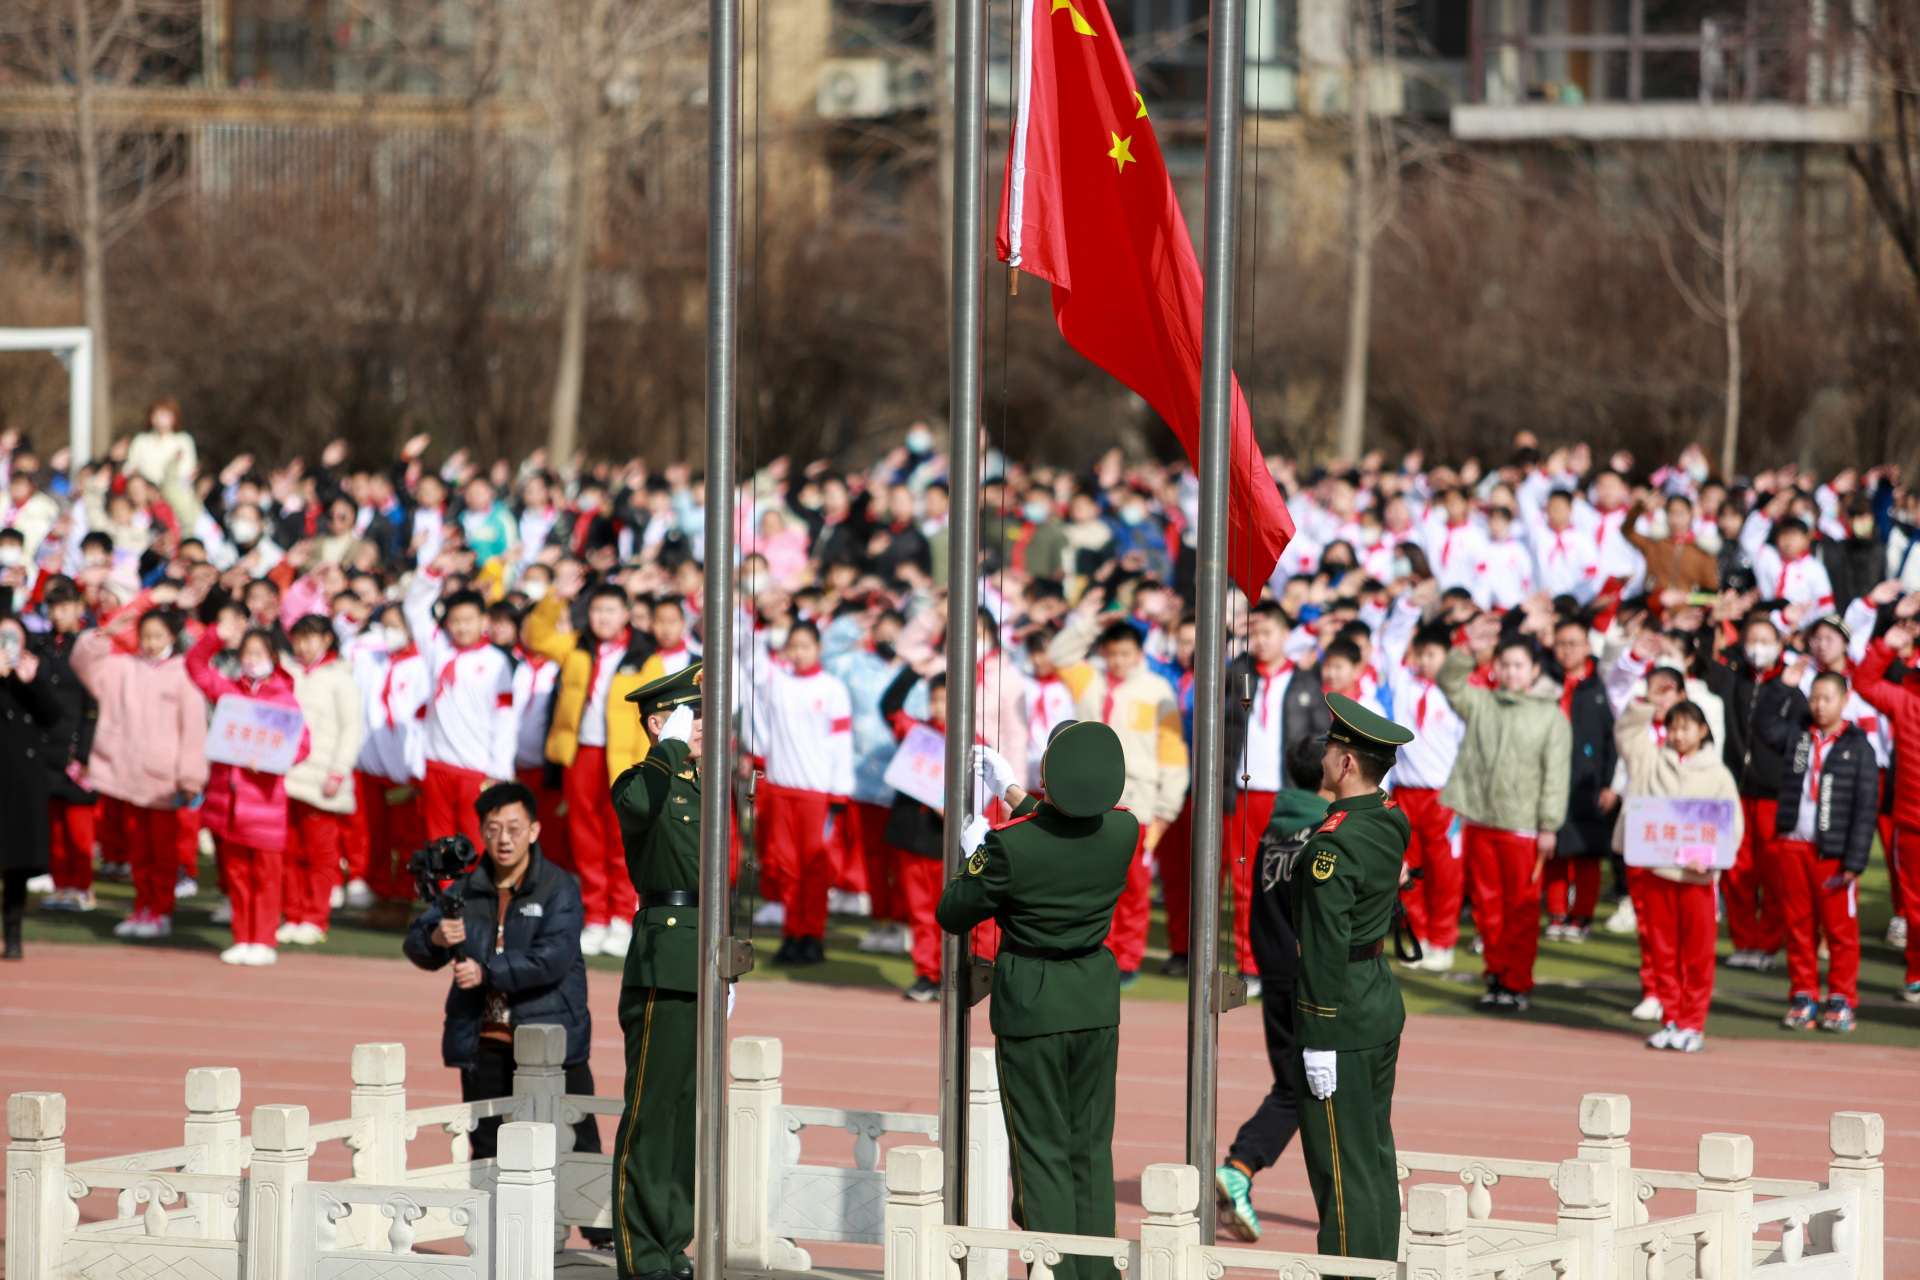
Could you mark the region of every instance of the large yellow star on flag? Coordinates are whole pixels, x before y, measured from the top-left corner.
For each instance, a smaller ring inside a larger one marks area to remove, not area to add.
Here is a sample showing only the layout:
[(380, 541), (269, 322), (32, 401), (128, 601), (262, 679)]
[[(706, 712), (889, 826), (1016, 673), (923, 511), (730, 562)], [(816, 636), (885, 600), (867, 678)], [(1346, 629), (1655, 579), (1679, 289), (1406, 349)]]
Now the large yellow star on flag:
[(1064, 9), (1070, 13), (1073, 28), (1077, 33), (1088, 36), (1098, 36), (1095, 30), (1069, 0), (1053, 0), (1050, 13), (1056, 13)]
[(1123, 138), (1116, 133), (1110, 133), (1113, 145), (1106, 154), (1116, 161), (1116, 172), (1123, 172), (1125, 164), (1129, 162), (1137, 162), (1130, 152), (1131, 136)]

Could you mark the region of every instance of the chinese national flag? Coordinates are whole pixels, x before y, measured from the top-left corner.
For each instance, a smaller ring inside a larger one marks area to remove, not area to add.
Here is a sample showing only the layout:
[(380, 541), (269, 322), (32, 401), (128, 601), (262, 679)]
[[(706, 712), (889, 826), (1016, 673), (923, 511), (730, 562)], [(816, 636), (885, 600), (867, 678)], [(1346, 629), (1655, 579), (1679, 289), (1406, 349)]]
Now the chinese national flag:
[[(997, 247), (1002, 261), (1050, 282), (1057, 324), (1069, 345), (1145, 399), (1176, 432), (1190, 459), (1198, 467), (1203, 303), (1202, 275), (1151, 124), (1104, 0), (1022, 0), (1018, 109), (1003, 188)], [(1251, 599), (1256, 599), (1294, 532), (1293, 521), (1264, 464), (1251, 428), (1250, 412), (1235, 380), (1233, 387), (1229, 473), (1230, 573)]]

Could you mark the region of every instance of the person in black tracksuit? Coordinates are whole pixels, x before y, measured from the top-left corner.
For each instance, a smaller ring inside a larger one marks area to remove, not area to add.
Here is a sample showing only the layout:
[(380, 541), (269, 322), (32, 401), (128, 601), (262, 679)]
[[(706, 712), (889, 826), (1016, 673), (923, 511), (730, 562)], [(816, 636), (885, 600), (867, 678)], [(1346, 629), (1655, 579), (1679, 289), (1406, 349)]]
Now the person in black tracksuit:
[[(1613, 714), (1602, 674), (1592, 660), (1584, 623), (1569, 617), (1555, 627), (1554, 654), (1565, 688), (1561, 700), (1572, 731), (1572, 752), (1567, 819), (1557, 836), (1553, 859), (1545, 870), (1545, 894), (1550, 920), (1548, 936), (1574, 941), (1586, 941), (1600, 892), (1602, 859), (1612, 860), (1612, 832), (1618, 813), (1618, 798), (1610, 794), (1618, 761)], [(1624, 871), (1616, 865), (1615, 885), (1624, 886)]]
[(1781, 788), (1782, 753), (1769, 726), (1779, 729), (1783, 742), (1787, 726), (1800, 724), (1808, 712), (1805, 697), (1780, 678), (1780, 635), (1770, 618), (1756, 613), (1743, 623), (1741, 648), (1714, 654), (1712, 640), (1718, 625), (1709, 621), (1695, 637), (1700, 675), (1724, 705), (1723, 759), (1739, 786), (1744, 819), (1743, 837), (1735, 866), (1722, 873), (1720, 886), (1734, 952), (1723, 961), (1729, 968), (1769, 969), (1785, 937), (1775, 843), (1775, 812)]
[(1321, 790), (1325, 745), (1315, 736), (1296, 742), (1286, 758), (1292, 788), (1277, 793), (1271, 822), (1261, 837), (1250, 910), (1250, 939), (1261, 981), (1262, 1022), (1273, 1084), (1253, 1115), (1238, 1130), (1225, 1165), (1215, 1172), (1222, 1227), (1244, 1241), (1257, 1241), (1261, 1232), (1248, 1195), (1253, 1176), (1275, 1163), (1299, 1129), (1294, 1080), (1300, 1058), (1293, 1034), (1293, 989), (1299, 946), (1290, 913), (1289, 886), (1294, 860), (1326, 816), (1330, 793)]
[[(447, 997), (442, 1042), (443, 1065), (460, 1070), (464, 1102), (512, 1095), (514, 1068), (513, 1027), (531, 1024), (555, 1024), (566, 1029), (565, 1086), (568, 1093), (592, 1095), (595, 1087), (588, 1059), (592, 1032), (584, 963), (578, 944), (585, 916), (577, 883), (539, 853), (536, 797), (523, 783), (511, 782), (490, 786), (475, 800), (487, 851), (461, 885), (465, 908), (451, 920), (435, 905), (410, 925), (402, 951), (419, 968), (434, 971), (454, 965), (454, 984)], [(482, 1120), (470, 1139), (473, 1159), (494, 1156), (500, 1119)], [(601, 1152), (597, 1121), (589, 1116), (575, 1125), (574, 1151)]]

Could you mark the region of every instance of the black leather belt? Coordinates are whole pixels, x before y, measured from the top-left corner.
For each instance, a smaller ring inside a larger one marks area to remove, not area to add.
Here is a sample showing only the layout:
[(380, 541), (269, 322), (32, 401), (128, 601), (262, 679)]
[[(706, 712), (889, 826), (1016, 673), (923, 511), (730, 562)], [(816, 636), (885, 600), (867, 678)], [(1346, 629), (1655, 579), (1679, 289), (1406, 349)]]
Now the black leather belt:
[(690, 907), (698, 905), (698, 893), (686, 891), (664, 891), (639, 894), (639, 904), (641, 909), (648, 909), (664, 907)]
[(1385, 949), (1385, 939), (1381, 938), (1367, 944), (1361, 944), (1350, 946), (1348, 953), (1349, 962), (1359, 962), (1382, 956)]
[(1086, 948), (1073, 950), (1053, 948), (1038, 948), (1026, 947), (1007, 940), (1003, 937), (998, 950), (1017, 956), (1052, 961), (1068, 961), (1081, 959), (1098, 953), (1104, 947), (1099, 944)]

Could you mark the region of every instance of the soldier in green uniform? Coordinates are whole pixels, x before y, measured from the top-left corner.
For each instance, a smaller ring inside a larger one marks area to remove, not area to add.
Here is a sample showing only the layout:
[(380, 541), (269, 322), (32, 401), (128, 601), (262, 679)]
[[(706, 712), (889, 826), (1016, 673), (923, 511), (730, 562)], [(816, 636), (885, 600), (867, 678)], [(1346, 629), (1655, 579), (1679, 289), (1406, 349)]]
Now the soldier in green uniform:
[[(1119, 969), (1103, 943), (1140, 840), (1141, 824), (1132, 813), (1115, 807), (1126, 781), (1123, 748), (1112, 728), (1097, 722), (1070, 722), (1055, 731), (1041, 763), (1045, 799), (1030, 796), (1016, 783), (1010, 765), (988, 747), (975, 752), (990, 789), (1012, 808), (1014, 821), (993, 832), (977, 817), (962, 838), (969, 857), (964, 871), (949, 881), (935, 915), (943, 930), (962, 934), (990, 918), (998, 921), (1002, 936), (993, 974), (991, 1020), (1013, 1167), (1013, 1220), (1025, 1229), (1111, 1237), (1116, 1227), (1112, 1156), (1119, 1017)], [(1060, 1280), (1114, 1280), (1117, 1272), (1107, 1260), (1067, 1257), (1055, 1268)]]
[(702, 664), (694, 663), (677, 673), (654, 681), (631, 694), (653, 745), (645, 758), (615, 780), (611, 799), (620, 823), (628, 870), (639, 899), (618, 1008), (626, 1049), (625, 1104), (617, 1131), (614, 1164), (614, 1242), (619, 1277), (664, 1280), (692, 1273), (686, 1250), (693, 1237), (698, 906), (700, 850)]
[(1291, 881), (1291, 905), (1300, 951), (1294, 986), (1293, 1034), (1302, 1048), (1302, 1070), (1295, 1079), (1302, 1149), (1320, 1218), (1317, 1250), (1326, 1255), (1394, 1259), (1399, 1243), (1399, 1193), (1390, 1111), (1405, 1007), (1385, 954), (1411, 829), (1408, 819), (1378, 786), (1412, 732), (1341, 695), (1326, 696), (1332, 717), (1323, 764), (1325, 789), (1335, 795), (1325, 818), (1299, 853)]

